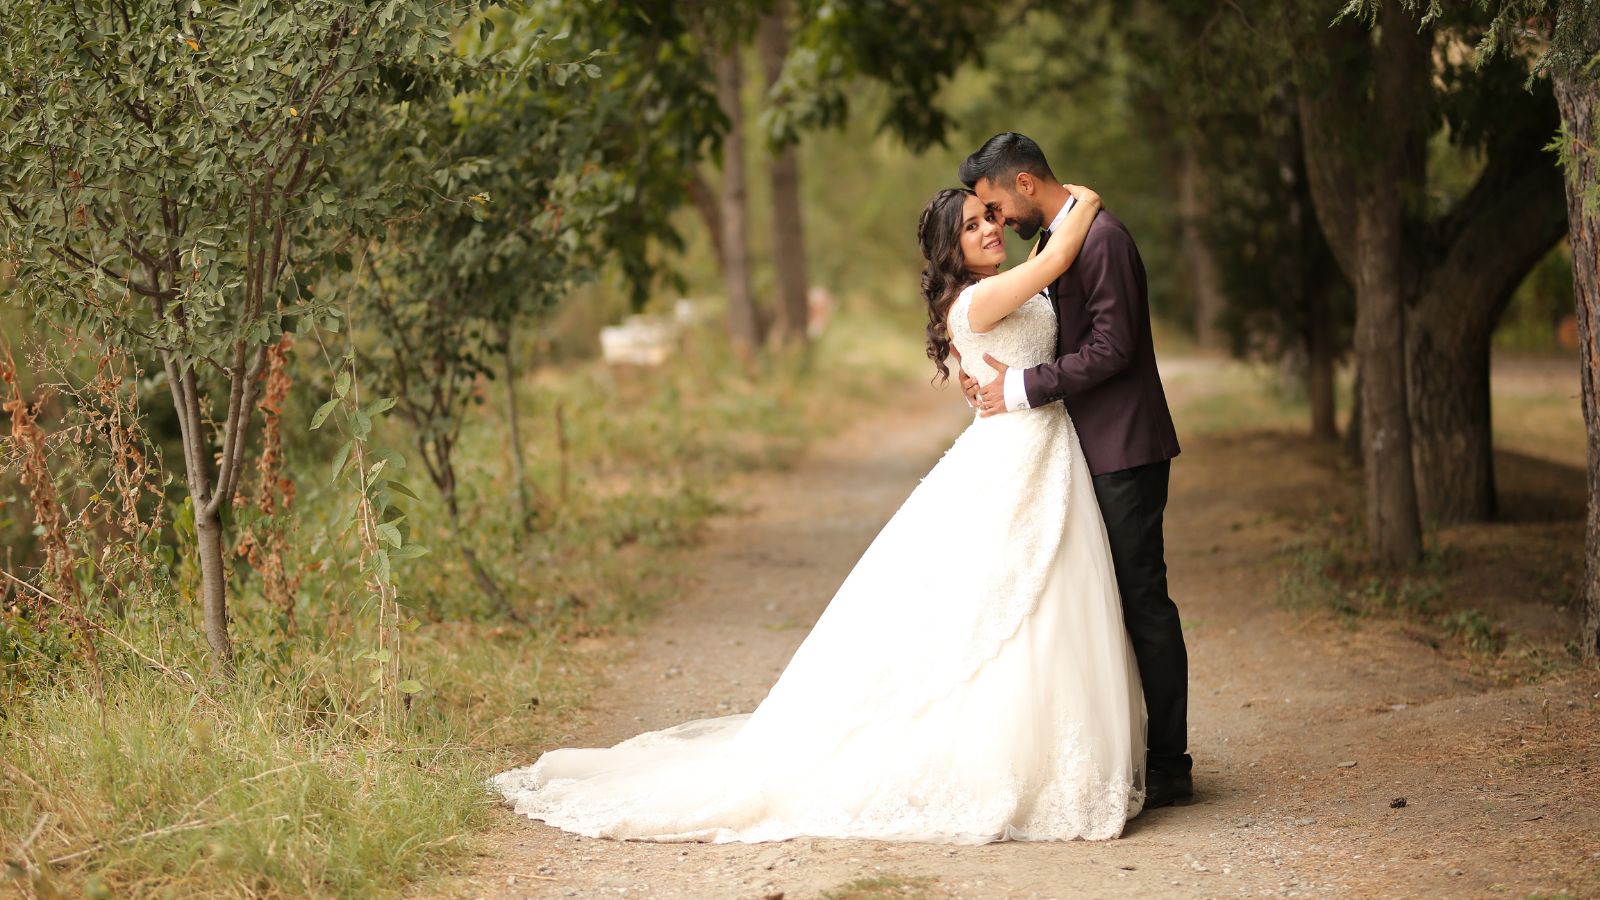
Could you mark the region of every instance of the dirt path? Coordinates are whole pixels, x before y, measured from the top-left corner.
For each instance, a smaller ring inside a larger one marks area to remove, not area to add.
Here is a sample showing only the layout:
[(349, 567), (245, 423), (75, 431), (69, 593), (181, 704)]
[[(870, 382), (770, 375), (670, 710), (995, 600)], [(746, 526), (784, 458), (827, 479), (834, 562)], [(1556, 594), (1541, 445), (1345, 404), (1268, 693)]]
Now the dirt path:
[[(500, 897), (813, 897), (865, 878), (904, 879), (906, 893), (839, 893), (843, 896), (1027, 897), (1357, 894), (1365, 896), (1600, 895), (1600, 762), (1595, 757), (1600, 681), (1586, 674), (1505, 688), (1454, 655), (1421, 644), (1401, 625), (1370, 624), (1356, 631), (1282, 612), (1274, 601), (1283, 545), (1328, 473), (1317, 463), (1284, 458), (1281, 436), (1190, 437), (1176, 466), (1167, 528), (1173, 593), (1183, 611), (1191, 656), (1191, 740), (1199, 798), (1195, 806), (1146, 812), (1115, 842), (950, 847), (813, 840), (751, 846), (629, 844), (578, 838), (509, 814), (473, 873), (443, 887), (447, 894)], [(699, 583), (649, 627), (608, 677), (590, 717), (562, 745), (602, 745), (684, 720), (754, 708), (860, 553), (965, 422), (965, 410), (949, 396), (926, 392), (820, 445), (795, 469), (730, 486), (746, 513), (721, 518), (698, 553)]]

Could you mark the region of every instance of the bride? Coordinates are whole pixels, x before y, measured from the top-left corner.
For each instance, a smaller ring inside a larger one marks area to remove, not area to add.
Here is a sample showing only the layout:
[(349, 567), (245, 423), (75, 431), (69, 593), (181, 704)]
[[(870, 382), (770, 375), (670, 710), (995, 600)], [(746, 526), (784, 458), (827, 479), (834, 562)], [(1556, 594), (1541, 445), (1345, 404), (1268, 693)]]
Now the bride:
[[(806, 836), (973, 844), (1001, 840), (1111, 839), (1143, 805), (1145, 724), (1138, 673), (1124, 627), (1107, 539), (1073, 423), (1060, 403), (1018, 413), (974, 420), (866, 550), (764, 701), (750, 714), (693, 721), (602, 749), (562, 749), (545, 753), (534, 765), (499, 774), (490, 781), (519, 814), (587, 836), (654, 841), (763, 842)], [(1055, 357), (1056, 317), (1041, 290), (1071, 265), (1100, 206), (1098, 194), (1069, 185), (1078, 201), (1052, 240), (1030, 260), (1003, 273), (1002, 222), (969, 190), (939, 192), (921, 214), (922, 292), (929, 309), (928, 352), (943, 379), (952, 347), (964, 371), (984, 384), (995, 377), (983, 354), (1015, 367), (1039, 364)]]

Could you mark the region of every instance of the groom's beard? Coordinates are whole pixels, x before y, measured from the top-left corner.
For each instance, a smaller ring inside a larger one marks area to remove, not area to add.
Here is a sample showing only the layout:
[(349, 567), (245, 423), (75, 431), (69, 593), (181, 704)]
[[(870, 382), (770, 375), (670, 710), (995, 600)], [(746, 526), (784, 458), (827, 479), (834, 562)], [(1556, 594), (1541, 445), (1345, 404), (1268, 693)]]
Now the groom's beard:
[(1036, 208), (1027, 212), (1020, 218), (1013, 219), (1011, 223), (1014, 231), (1023, 241), (1032, 241), (1044, 225), (1042, 211)]

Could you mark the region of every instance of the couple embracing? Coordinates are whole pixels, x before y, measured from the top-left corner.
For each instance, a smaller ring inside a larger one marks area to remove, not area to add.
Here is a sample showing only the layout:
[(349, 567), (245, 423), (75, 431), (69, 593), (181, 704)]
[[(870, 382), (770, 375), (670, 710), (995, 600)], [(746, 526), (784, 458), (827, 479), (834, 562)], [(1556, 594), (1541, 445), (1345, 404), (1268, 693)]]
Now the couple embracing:
[[(1162, 528), (1171, 460), (1180, 451), (1156, 366), (1143, 265), (1132, 237), (1087, 188), (1059, 184), (1037, 144), (1007, 132), (989, 140), (960, 166), (963, 188), (940, 191), (924, 209), (919, 225), (929, 355), (942, 378), (953, 363), (976, 416), (861, 557), (767, 696), (751, 714), (692, 721), (604, 749), (559, 749), (491, 781), (517, 812), (575, 833), (620, 839), (760, 842), (804, 836), (960, 843), (1115, 838), (1140, 810), (1189, 800), (1192, 793), (1186, 731), (1187, 658), (1176, 607), (1167, 594)], [(1027, 261), (1003, 271), (1005, 226), (1038, 243)]]

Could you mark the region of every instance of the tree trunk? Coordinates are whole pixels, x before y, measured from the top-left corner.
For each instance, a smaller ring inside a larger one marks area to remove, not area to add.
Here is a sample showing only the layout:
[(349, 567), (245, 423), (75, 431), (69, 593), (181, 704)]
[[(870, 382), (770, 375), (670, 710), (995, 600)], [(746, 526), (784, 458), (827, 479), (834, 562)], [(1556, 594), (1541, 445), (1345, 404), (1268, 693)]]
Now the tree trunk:
[(1319, 30), (1315, 49), (1319, 56), (1301, 78), (1299, 106), (1308, 179), (1317, 213), (1334, 255), (1354, 286), (1357, 306), (1355, 352), (1361, 375), (1361, 430), (1366, 526), (1369, 549), (1380, 566), (1407, 565), (1420, 557), (1422, 543), (1414, 477), (1405, 365), (1405, 250), (1401, 199), (1407, 187), (1425, 179), (1426, 123), (1420, 112), (1427, 87), (1431, 32), (1419, 32), (1415, 15), (1392, 3), (1381, 6), (1376, 40), (1363, 24), (1349, 21)]
[(419, 448), (429, 475), (444, 502), (452, 534), (465, 562), (481, 591), (496, 609), (515, 621), (521, 621), (511, 607), (505, 593), (485, 567), (468, 541), (467, 534), (462, 525), (456, 487), (456, 475), (453, 463), (453, 440), (441, 434), (428, 439), (419, 435), (417, 439)]
[(481, 591), (497, 610), (514, 620), (520, 620), (511, 608), (506, 594), (485, 567), (468, 541), (462, 528), (454, 485), (450, 483), (448, 487), (442, 488), (452, 532), (456, 537), (460, 551)]
[(1357, 355), (1362, 361), (1363, 454), (1368, 543), (1378, 562), (1389, 567), (1409, 564), (1421, 556), (1421, 532), (1414, 478), (1405, 368), (1405, 307), (1400, 275), (1400, 210), (1398, 197), (1366, 197), (1356, 225), (1360, 262), (1354, 281), (1359, 300), (1355, 341)]
[(717, 263), (719, 272), (725, 271), (727, 263), (723, 244), (722, 223), (718, 199), (715, 193), (699, 173), (693, 173), (687, 181), (687, 192), (691, 202), (700, 217), (709, 237)]
[(1203, 194), (1204, 172), (1192, 137), (1183, 141), (1174, 164), (1178, 193), (1179, 243), (1181, 289), (1191, 300), (1197, 344), (1210, 349), (1219, 349), (1227, 343), (1219, 320), (1227, 305), (1222, 288), (1219, 268), (1205, 234), (1204, 223), (1206, 205)]
[[(807, 270), (800, 195), (800, 169), (796, 145), (790, 142), (774, 150), (768, 171), (772, 198), (773, 253), (777, 277), (779, 337), (787, 345), (800, 345), (808, 343)], [(789, 48), (789, 35), (781, 4), (779, 8), (762, 18), (758, 37), (759, 51), (769, 90), (779, 81)]]
[(729, 122), (722, 146), (722, 183), (720, 195), (720, 214), (724, 265), (723, 278), (727, 297), (729, 334), (736, 353), (747, 364), (753, 360), (760, 346), (760, 324), (751, 287), (748, 236), (748, 202), (746, 188), (743, 103), (742, 98), (742, 69), (738, 46), (733, 44), (716, 61), (717, 91), (719, 102)]
[(1600, 136), (1600, 86), (1591, 74), (1579, 73), (1556, 73), (1553, 82), (1566, 133), (1565, 140), (1583, 142), (1571, 150), (1571, 162), (1566, 166), (1565, 183), (1580, 350), (1581, 395), (1587, 434), (1589, 501), (1588, 505), (1585, 572), (1581, 584), (1585, 613), (1580, 643), (1584, 657), (1592, 663), (1600, 658), (1600, 214), (1590, 202), (1600, 190), (1600, 152), (1594, 144)]
[(1325, 238), (1314, 214), (1309, 208), (1313, 203), (1307, 187), (1304, 154), (1297, 139), (1280, 146), (1280, 164), (1291, 200), (1288, 208), (1290, 225), (1298, 231), (1299, 276), (1298, 291), (1303, 310), (1303, 338), (1307, 358), (1306, 387), (1311, 420), (1311, 433), (1315, 440), (1331, 443), (1338, 441), (1335, 371), (1338, 356), (1335, 316), (1330, 296), (1338, 276)]
[(509, 437), (512, 477), (515, 483), (519, 505), (518, 533), (525, 532), (532, 526), (536, 512), (533, 503), (523, 461), (523, 445), (520, 429), (520, 418), (518, 408), (516, 352), (514, 343), (515, 333), (514, 323), (509, 320), (501, 324), (505, 359), (506, 409)]
[(225, 556), (223, 549), (221, 516), (215, 512), (208, 513), (199, 498), (194, 498), (195, 524), (201, 581), (203, 630), (212, 651), (224, 670), (230, 668), (233, 660), (233, 650), (229, 634), (226, 592)]
[(1553, 157), (1543, 149), (1558, 121), (1554, 102), (1521, 111), (1503, 123), (1505, 134), (1497, 141), (1471, 190), (1443, 218), (1429, 224), (1425, 238), (1412, 242), (1406, 253), (1418, 269), (1406, 323), (1410, 399), (1419, 505), (1425, 521), (1442, 525), (1493, 518), (1496, 508), (1490, 393), (1490, 350), (1492, 334), (1518, 286), (1568, 230), (1561, 175)]
[(1336, 420), (1335, 357), (1332, 314), (1328, 295), (1330, 287), (1325, 280), (1320, 283), (1305, 285), (1303, 294), (1306, 305), (1306, 325), (1305, 342), (1307, 354), (1306, 386), (1311, 418), (1311, 432), (1314, 439), (1327, 443), (1336, 443), (1339, 436)]
[[(1419, 510), (1431, 526), (1487, 520), (1495, 515), (1497, 505), (1492, 458), (1490, 379), (1490, 328), (1474, 328), (1469, 333), (1443, 322), (1424, 322), (1414, 309), (1408, 323), (1409, 406), (1415, 434), (1414, 461)], [(1453, 297), (1452, 312), (1459, 324), (1461, 309)]]
[(1346, 460), (1351, 466), (1361, 466), (1363, 458), (1363, 430), (1364, 406), (1362, 399), (1364, 382), (1358, 367), (1352, 377), (1352, 399), (1350, 413), (1341, 445), (1341, 449)]
[(198, 382), (192, 364), (184, 364), (174, 352), (165, 351), (161, 354), (180, 434), (186, 484), (193, 513), (201, 581), (202, 628), (221, 674), (231, 675), (234, 655), (228, 627), (226, 559), (223, 547), (222, 509), (231, 499), (230, 484), (238, 454), (229, 450), (243, 441), (242, 431), (254, 401), (254, 391), (248, 383), (255, 373), (246, 373), (238, 359), (230, 386), (230, 399), (220, 457), (214, 473), (211, 442), (207, 439)]

